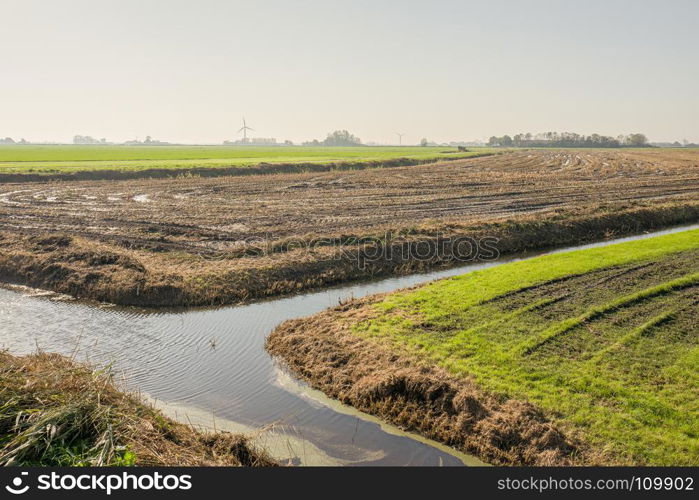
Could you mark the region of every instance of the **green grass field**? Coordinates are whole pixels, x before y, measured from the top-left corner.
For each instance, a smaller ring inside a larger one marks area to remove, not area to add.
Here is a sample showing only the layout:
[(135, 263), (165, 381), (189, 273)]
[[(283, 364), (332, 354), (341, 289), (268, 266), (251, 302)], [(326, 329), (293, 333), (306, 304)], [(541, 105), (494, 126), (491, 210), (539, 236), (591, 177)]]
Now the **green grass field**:
[(354, 333), (369, 338), (379, 338), (411, 350), (460, 376), (471, 376), (484, 389), (495, 394), (524, 399), (536, 404), (564, 429), (584, 439), (594, 449), (621, 463), (667, 465), (699, 465), (699, 229), (609, 246), (533, 258), (438, 281), (415, 290), (390, 294), (373, 306), (380, 316), (355, 325)]
[(52, 173), (73, 172), (79, 170), (140, 170), (156, 168), (181, 168), (204, 167), (246, 166), (262, 163), (297, 163), (314, 162), (318, 163), (368, 161), (378, 161), (399, 158), (424, 159), (466, 157), (479, 155), (493, 150), (486, 148), (477, 148), (468, 152), (458, 152), (457, 148), (439, 147), (320, 147), (282, 146), (276, 147), (230, 146), (103, 146), (1, 145), (0, 150), (0, 173)]

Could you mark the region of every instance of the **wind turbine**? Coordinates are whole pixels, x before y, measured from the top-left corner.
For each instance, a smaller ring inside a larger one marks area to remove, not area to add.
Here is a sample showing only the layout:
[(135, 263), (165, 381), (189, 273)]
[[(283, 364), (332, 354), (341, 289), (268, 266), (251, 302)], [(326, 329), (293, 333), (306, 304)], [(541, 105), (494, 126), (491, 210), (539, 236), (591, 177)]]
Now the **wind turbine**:
[(402, 137), (406, 134), (402, 133), (396, 133), (397, 137), (398, 135), (399, 141), (399, 145), (402, 145)]
[(243, 116), (243, 127), (241, 127), (238, 131), (239, 134), (242, 131), (244, 135), (243, 142), (246, 143), (247, 143), (247, 132), (248, 130), (253, 131), (255, 130), (251, 128), (246, 125), (245, 119)]

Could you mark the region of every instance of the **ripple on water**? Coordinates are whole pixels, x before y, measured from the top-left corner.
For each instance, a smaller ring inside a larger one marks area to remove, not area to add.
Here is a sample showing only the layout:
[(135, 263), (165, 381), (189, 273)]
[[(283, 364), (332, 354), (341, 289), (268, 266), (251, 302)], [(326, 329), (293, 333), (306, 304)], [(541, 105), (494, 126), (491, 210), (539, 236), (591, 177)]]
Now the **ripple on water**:
[[(317, 395), (311, 397), (303, 387), (293, 383), (280, 383), (279, 371), (264, 349), (264, 340), (271, 330), (283, 320), (312, 314), (337, 304), (339, 300), (387, 291), (498, 264), (505, 260), (440, 271), (326, 289), (316, 292), (241, 306), (202, 310), (149, 312), (134, 308), (96, 307), (76, 302), (59, 302), (0, 288), (0, 345), (16, 354), (32, 353), (38, 347), (102, 364), (111, 363), (116, 373), (123, 373), (130, 387), (137, 388), (155, 398), (187, 409), (189, 413), (247, 425), (251, 430), (274, 424), (278, 436), (273, 439), (276, 450), (285, 439), (302, 444), (300, 450), (314, 450), (310, 462), (375, 465), (458, 465), (469, 457), (457, 458), (444, 447), (409, 436), (368, 416), (347, 409)], [(304, 462), (301, 452), (294, 458)]]

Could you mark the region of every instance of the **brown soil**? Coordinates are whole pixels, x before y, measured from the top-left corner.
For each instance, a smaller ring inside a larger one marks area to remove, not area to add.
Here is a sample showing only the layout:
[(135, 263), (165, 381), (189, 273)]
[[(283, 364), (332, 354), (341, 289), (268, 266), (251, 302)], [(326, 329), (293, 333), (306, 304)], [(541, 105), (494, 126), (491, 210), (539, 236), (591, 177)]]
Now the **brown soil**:
[(598, 461), (588, 449), (556, 428), (537, 407), (527, 402), (513, 399), (502, 400), (484, 393), (469, 379), (456, 378), (442, 370), (407, 353), (359, 338), (350, 331), (351, 324), (365, 318), (371, 309), (366, 307), (375, 297), (354, 301), (308, 318), (286, 321), (267, 338), (267, 348), (270, 353), (283, 359), (294, 374), (331, 397), (366, 412), (376, 415), (405, 429), (442, 442), (493, 464), (504, 465), (576, 465)]
[[(4, 403), (0, 409), (0, 465), (23, 464), (59, 465), (50, 458), (60, 456), (60, 449), (71, 449), (78, 443), (98, 444), (107, 448), (104, 463), (90, 461), (89, 465), (110, 465), (119, 446), (126, 446), (135, 456), (135, 465), (148, 466), (273, 466), (277, 464), (263, 452), (252, 447), (244, 436), (223, 432), (201, 432), (189, 426), (172, 421), (134, 395), (119, 390), (108, 375), (59, 355), (42, 353), (19, 357), (0, 351), (0, 400)], [(31, 430), (45, 420), (51, 421), (53, 433), (42, 432), (43, 436), (34, 436)], [(102, 444), (104, 435), (110, 436), (107, 444)]]
[[(429, 247), (444, 238), (493, 236), (501, 240), (495, 245), (501, 254), (545, 247), (578, 243), (699, 220), (699, 155), (694, 151), (566, 151), (519, 151), (500, 155), (422, 165), (375, 169), (229, 177), (3, 184), (0, 190), (0, 279), (98, 300), (147, 306), (224, 304), (307, 289), (360, 278), (417, 271), (436, 266), (453, 265), (449, 244), (422, 260), (405, 251)], [(359, 266), (355, 253), (378, 245), (399, 251)]]

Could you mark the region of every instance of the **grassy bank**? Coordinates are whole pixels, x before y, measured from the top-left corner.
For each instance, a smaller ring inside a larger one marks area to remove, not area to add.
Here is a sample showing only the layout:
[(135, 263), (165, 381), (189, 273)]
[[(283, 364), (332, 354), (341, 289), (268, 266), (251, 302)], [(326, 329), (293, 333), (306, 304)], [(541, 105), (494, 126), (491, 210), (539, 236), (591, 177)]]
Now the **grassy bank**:
[[(50, 290), (80, 298), (120, 304), (155, 307), (170, 306), (204, 306), (228, 304), (291, 293), (349, 281), (422, 271), (462, 264), (471, 255), (460, 255), (459, 250), (445, 243), (467, 237), (477, 241), (486, 237), (497, 239), (496, 247), (501, 255), (565, 245), (572, 245), (651, 230), (699, 220), (699, 204), (659, 204), (651, 208), (573, 213), (551, 217), (525, 216), (498, 223), (474, 225), (452, 225), (411, 232), (391, 240), (369, 240), (368, 247), (361, 238), (334, 239), (309, 251), (306, 246), (298, 247), (281, 242), (265, 255), (238, 253), (211, 258), (173, 251), (143, 250), (126, 245), (112, 245), (77, 236), (40, 234), (34, 235), (0, 232), (0, 280)], [(379, 258), (364, 262), (356, 257), (362, 253), (374, 254), (385, 245), (391, 245), (390, 251), (378, 251)], [(430, 258), (414, 258), (426, 249), (432, 251)]]
[(318, 171), (386, 166), (413, 165), (434, 161), (474, 157), (495, 153), (493, 148), (479, 148), (462, 153), (455, 148), (441, 147), (310, 147), (288, 146), (269, 147), (249, 146), (33, 146), (0, 146), (0, 181), (9, 182), (32, 180), (126, 179), (156, 177), (170, 177), (184, 174), (201, 176), (244, 175), (259, 173)]
[[(699, 382), (696, 369), (699, 351), (696, 323), (699, 300), (699, 231), (695, 230), (598, 248), (539, 257), (483, 270), (409, 290), (349, 304), (312, 318), (285, 323), (269, 339), (269, 350), (287, 360), (292, 369), (320, 389), (333, 396), (498, 463), (598, 463), (660, 465), (698, 465), (699, 450)], [(551, 446), (541, 446), (541, 431), (526, 438), (526, 431), (496, 416), (506, 404), (527, 404), (558, 433)], [(467, 410), (458, 405), (464, 390), (476, 401)]]
[(250, 445), (245, 437), (228, 433), (201, 433), (188, 426), (172, 421), (135, 396), (117, 389), (107, 371), (97, 371), (59, 355), (42, 353), (19, 357), (0, 351), (0, 465), (45, 466), (126, 466), (132, 465), (171, 466), (263, 466), (276, 465), (270, 458)]

